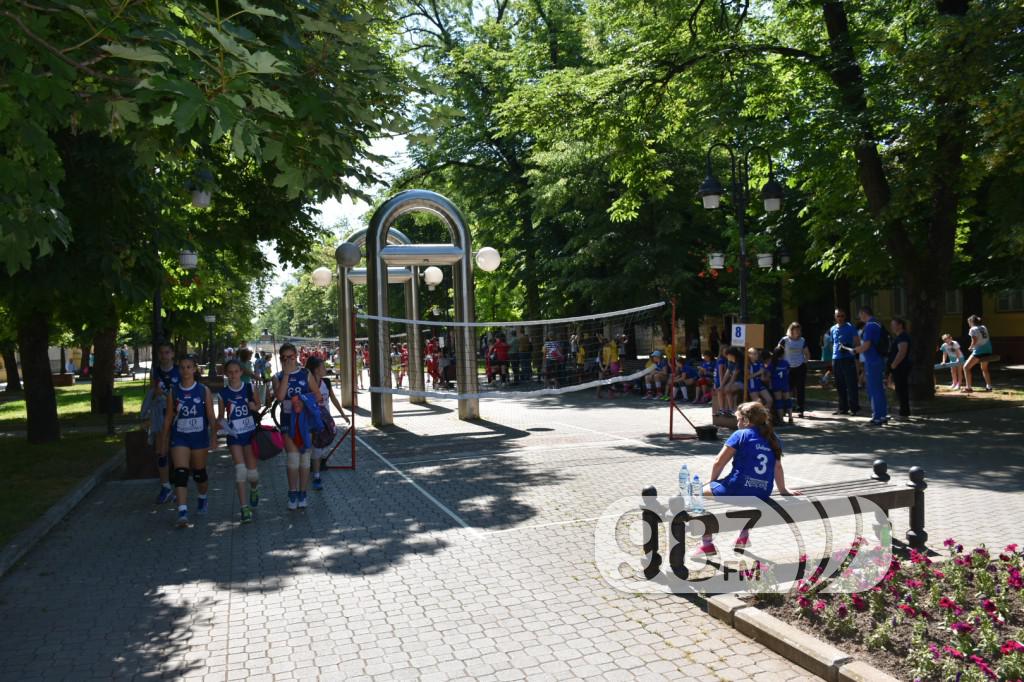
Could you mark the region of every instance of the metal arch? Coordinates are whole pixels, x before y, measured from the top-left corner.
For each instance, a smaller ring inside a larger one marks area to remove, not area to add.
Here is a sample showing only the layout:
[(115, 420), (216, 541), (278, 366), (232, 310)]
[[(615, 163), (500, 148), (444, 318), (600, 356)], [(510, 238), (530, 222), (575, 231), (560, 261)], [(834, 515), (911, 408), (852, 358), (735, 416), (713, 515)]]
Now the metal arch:
[[(370, 222), (366, 242), (368, 283), (371, 291), (368, 299), (370, 315), (383, 315), (388, 309), (387, 267), (381, 256), (382, 245), (394, 222), (403, 215), (413, 212), (428, 212), (439, 218), (448, 229), (453, 245), (462, 249), (463, 255), (459, 262), (452, 264), (456, 322), (473, 322), (475, 317), (471, 236), (464, 218), (452, 202), (443, 196), (432, 191), (416, 189), (401, 192), (390, 198), (376, 210)], [(455, 336), (457, 379), (460, 393), (477, 394), (477, 379), (475, 346), (472, 327), (458, 327)], [(371, 387), (390, 387), (387, 352), (389, 339), (387, 324), (370, 319), (369, 343), (376, 362), (371, 363)], [(392, 399), (391, 394), (371, 393), (372, 422), (377, 426), (393, 424)], [(479, 401), (475, 399), (459, 400), (459, 419), (479, 419)]]
[[(353, 326), (352, 315), (354, 308), (354, 299), (352, 285), (348, 276), (350, 268), (345, 268), (339, 261), (337, 265), (339, 287), (338, 318), (339, 348), (353, 348), (355, 333)], [(418, 303), (418, 273), (416, 268), (411, 268), (412, 274), (410, 281), (405, 282), (405, 291), (408, 319), (417, 319)], [(410, 342), (410, 369), (422, 366), (420, 332), (418, 327), (413, 326), (407, 337)], [(353, 386), (351, 372), (341, 372), (341, 399), (343, 407), (352, 407)], [(412, 245), (412, 240), (399, 229), (391, 227), (387, 233), (387, 244), (392, 245)], [(367, 240), (368, 228), (359, 228), (346, 235), (342, 241), (363, 247)], [(411, 389), (420, 391), (424, 389), (422, 373), (410, 371), (409, 378)], [(412, 403), (425, 403), (427, 399), (419, 397), (410, 397)], [(355, 362), (355, 357), (350, 357), (348, 362)]]

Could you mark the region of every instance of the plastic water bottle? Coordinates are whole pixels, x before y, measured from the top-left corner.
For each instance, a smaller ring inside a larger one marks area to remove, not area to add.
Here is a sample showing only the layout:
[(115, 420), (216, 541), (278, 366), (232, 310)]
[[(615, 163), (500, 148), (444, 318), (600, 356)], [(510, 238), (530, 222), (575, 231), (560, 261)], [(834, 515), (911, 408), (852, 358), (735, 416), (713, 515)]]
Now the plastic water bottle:
[(704, 512), (703, 498), (702, 500), (703, 492), (699, 475), (694, 474), (691, 485), (691, 500), (690, 509), (694, 512)]
[(679, 471), (679, 493), (683, 500), (684, 509), (689, 509), (691, 501), (691, 497), (689, 473), (688, 466), (684, 462)]

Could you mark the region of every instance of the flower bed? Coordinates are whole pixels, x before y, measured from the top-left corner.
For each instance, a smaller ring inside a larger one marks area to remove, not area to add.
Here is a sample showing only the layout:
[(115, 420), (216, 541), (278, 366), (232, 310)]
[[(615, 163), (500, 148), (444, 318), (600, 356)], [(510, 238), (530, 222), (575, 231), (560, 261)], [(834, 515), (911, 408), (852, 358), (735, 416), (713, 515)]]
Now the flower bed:
[[(817, 574), (798, 582), (788, 594), (761, 594), (754, 599), (758, 607), (817, 636), (824, 636), (844, 650), (900, 678), (911, 680), (1024, 680), (1024, 560), (1016, 545), (1010, 545), (994, 556), (984, 546), (968, 551), (951, 539), (944, 542), (951, 558), (940, 563), (912, 550), (909, 562), (892, 559), (880, 583), (860, 593), (830, 594)], [(844, 565), (848, 567), (862, 545), (855, 542)]]

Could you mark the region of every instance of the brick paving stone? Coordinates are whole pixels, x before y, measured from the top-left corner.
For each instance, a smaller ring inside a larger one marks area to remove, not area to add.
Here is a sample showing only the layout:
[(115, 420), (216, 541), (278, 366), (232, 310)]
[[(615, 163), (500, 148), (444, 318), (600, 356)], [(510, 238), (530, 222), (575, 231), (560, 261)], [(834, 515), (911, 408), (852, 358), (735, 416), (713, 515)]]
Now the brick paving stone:
[[(211, 512), (186, 531), (173, 529), (173, 507), (152, 507), (153, 481), (104, 483), (0, 582), (0, 651), (6, 677), (25, 680), (73, 675), (239, 679), (452, 679), (467, 675), (500, 679), (634, 678), (649, 675), (664, 679), (809, 679), (805, 672), (675, 596), (619, 593), (599, 576), (594, 559), (594, 521), (614, 499), (633, 498), (650, 482), (671, 493), (682, 461), (704, 476), (721, 443), (670, 442), (664, 437), (664, 407), (634, 402), (597, 403), (589, 393), (566, 396), (564, 400), (484, 402), (485, 422), (459, 422), (444, 404), (422, 407), (396, 401), (396, 429), (370, 430), (360, 416), (360, 438), (469, 526), (468, 530), (362, 444), (357, 471), (329, 471), (306, 513), (285, 510), (285, 466), (281, 456), (261, 463), (262, 499), (255, 524), (238, 526), (230, 460), (222, 450), (211, 455)], [(783, 433), (786, 472), (794, 487), (865, 476), (873, 459), (884, 456), (898, 482), (915, 463), (927, 469), (927, 527), (934, 546), (950, 535), (967, 544), (999, 545), (1022, 540), (1024, 461), (1015, 437), (1024, 409), (1008, 408), (950, 415), (873, 431), (819, 412)], [(754, 532), (755, 549), (766, 551), (793, 545), (786, 528)], [(1000, 508), (985, 524), (972, 524), (962, 508)], [(907, 513), (894, 513), (895, 535), (906, 532)], [(709, 421), (708, 411), (685, 408), (697, 424)]]

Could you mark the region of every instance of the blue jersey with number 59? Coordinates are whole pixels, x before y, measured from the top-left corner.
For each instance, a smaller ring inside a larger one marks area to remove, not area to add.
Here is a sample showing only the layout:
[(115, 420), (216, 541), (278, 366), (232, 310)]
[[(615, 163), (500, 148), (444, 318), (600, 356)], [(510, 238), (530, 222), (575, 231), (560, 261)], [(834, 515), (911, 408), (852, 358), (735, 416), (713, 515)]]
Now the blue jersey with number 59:
[(733, 468), (725, 478), (719, 482), (726, 488), (724, 494), (730, 496), (751, 496), (764, 499), (770, 496), (774, 485), (774, 471), (776, 456), (770, 445), (755, 428), (745, 428), (733, 433), (725, 444), (736, 450), (732, 462)]

